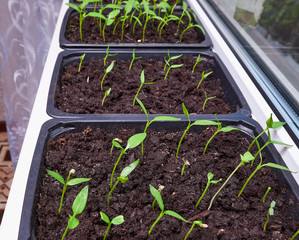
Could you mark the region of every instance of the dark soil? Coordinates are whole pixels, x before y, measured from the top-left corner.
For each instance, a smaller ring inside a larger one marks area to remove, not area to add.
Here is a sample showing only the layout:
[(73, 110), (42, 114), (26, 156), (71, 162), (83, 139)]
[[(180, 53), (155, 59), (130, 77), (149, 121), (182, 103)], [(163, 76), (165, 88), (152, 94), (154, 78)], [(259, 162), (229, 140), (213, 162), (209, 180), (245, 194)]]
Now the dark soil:
[[(225, 114), (238, 111), (241, 106), (230, 105), (220, 84), (221, 80), (213, 73), (203, 80), (198, 90), (197, 86), (202, 76), (202, 71), (207, 73), (216, 69), (212, 59), (205, 59), (197, 65), (196, 70), (192, 74), (192, 69), (195, 62), (194, 58), (183, 57), (177, 60), (172, 60), (170, 64), (184, 64), (182, 67), (170, 70), (166, 80), (163, 80), (166, 73), (163, 69), (166, 62), (151, 59), (145, 60), (135, 61), (131, 70), (132, 71), (128, 71), (131, 60), (116, 60), (113, 70), (106, 76), (103, 87), (103, 91), (100, 90), (101, 80), (104, 74), (104, 71), (111, 62), (110, 58), (104, 68), (103, 59), (99, 59), (90, 61), (83, 61), (82, 67), (80, 73), (78, 73), (78, 61), (64, 68), (62, 76), (55, 93), (55, 106), (60, 110), (64, 112), (82, 114), (105, 113), (140, 113), (140, 107), (138, 103), (133, 106), (132, 102), (137, 91), (141, 83), (140, 75), (143, 68), (145, 71), (145, 82), (156, 82), (151, 85), (143, 85), (138, 97), (143, 103), (150, 114), (182, 114), (182, 104), (184, 102), (190, 114), (195, 113)], [(111, 92), (105, 101), (104, 106), (100, 105), (105, 93), (105, 91), (111, 87)], [(203, 112), (202, 106), (205, 100), (205, 96), (204, 92), (206, 92), (208, 97), (217, 96), (215, 98), (208, 100)]]
[[(258, 172), (248, 185), (243, 195), (238, 199), (237, 195), (246, 179), (254, 169), (249, 166), (244, 166), (239, 169), (217, 197), (210, 211), (206, 211), (210, 200), (220, 186), (212, 184), (196, 210), (195, 205), (206, 184), (208, 172), (212, 172), (215, 179), (226, 179), (240, 161), (240, 153), (244, 153), (248, 147), (249, 143), (239, 132), (221, 133), (210, 143), (206, 154), (202, 155), (204, 145), (216, 129), (208, 128), (200, 133), (190, 132), (186, 134), (178, 159), (174, 156), (182, 132), (149, 131), (145, 143), (145, 155), (141, 156), (140, 146), (135, 149), (128, 150), (121, 160), (116, 172), (117, 177), (123, 168), (139, 158), (140, 162), (136, 169), (129, 175), (129, 181), (117, 186), (110, 199), (110, 208), (106, 204), (106, 200), (109, 189), (109, 182), (112, 170), (120, 151), (116, 148), (110, 156), (111, 142), (113, 138), (118, 137), (123, 140), (122, 146), (135, 131), (123, 129), (112, 133), (100, 129), (94, 130), (88, 128), (81, 133), (67, 133), (56, 138), (48, 144), (46, 158), (42, 168), (41, 189), (37, 194), (39, 201), (37, 209), (37, 226), (35, 230), (37, 239), (60, 239), (67, 225), (68, 215), (72, 215), (71, 207), (75, 197), (86, 184), (68, 186), (60, 217), (57, 213), (63, 185), (46, 174), (45, 168), (59, 172), (65, 178), (72, 167), (77, 172), (71, 177), (90, 177), (88, 202), (83, 213), (77, 216), (80, 222), (77, 228), (68, 232), (66, 239), (78, 240), (87, 239), (102, 239), (108, 225), (100, 219), (100, 211), (105, 212), (111, 219), (120, 214), (124, 216), (126, 222), (121, 225), (113, 226), (109, 235), (109, 239), (147, 239), (147, 233), (160, 212), (157, 203), (153, 212), (151, 205), (154, 197), (150, 194), (149, 183), (157, 188), (159, 184), (165, 187), (161, 194), (165, 205), (165, 210), (173, 210), (190, 221), (201, 220), (209, 226), (206, 230), (196, 226), (188, 239), (238, 239), (260, 240), (265, 239), (289, 239), (298, 228), (298, 223), (291, 220), (290, 207), (297, 208), (298, 214), (298, 203), (291, 198), (286, 197), (288, 189), (277, 185), (277, 178), (270, 168), (264, 168)], [(170, 240), (183, 239), (191, 225), (169, 216), (165, 215), (155, 227), (149, 239)], [(275, 215), (271, 216), (266, 232), (262, 231), (268, 209), (272, 200), (276, 200)], [(185, 159), (191, 164), (186, 168), (183, 176), (179, 175)], [(269, 185), (272, 188), (266, 199), (266, 203), (262, 204), (262, 198)], [(271, 159), (264, 156), (265, 163)]]
[[(159, 31), (156, 30), (159, 24), (158, 20), (154, 21), (154, 23), (150, 20), (146, 26), (145, 37), (144, 43), (180, 43), (180, 37), (181, 33), (188, 25), (189, 21), (187, 17), (183, 17), (183, 21), (184, 23), (180, 25), (179, 31), (177, 32), (178, 21), (169, 21), (167, 25), (163, 28), (161, 37), (159, 37)], [(121, 39), (122, 29), (122, 24), (118, 24), (114, 35), (113, 32), (114, 24), (106, 27), (105, 32), (105, 39), (106, 43), (142, 43), (143, 33), (144, 20), (141, 17), (142, 26), (136, 24), (135, 35), (133, 35), (133, 24), (129, 24), (129, 19), (125, 25), (123, 39)], [(92, 43), (94, 44), (105, 43), (101, 34), (97, 23), (97, 19), (91, 17), (87, 17), (83, 22), (82, 27), (83, 43)], [(65, 33), (65, 38), (69, 41), (73, 43), (81, 43), (80, 37), (79, 24), (79, 14), (71, 14), (67, 22)], [(200, 43), (204, 41), (205, 37), (201, 30), (196, 27), (194, 27), (187, 30), (183, 35), (182, 39), (182, 43)], [(180, 13), (176, 13), (177, 16), (180, 17)]]

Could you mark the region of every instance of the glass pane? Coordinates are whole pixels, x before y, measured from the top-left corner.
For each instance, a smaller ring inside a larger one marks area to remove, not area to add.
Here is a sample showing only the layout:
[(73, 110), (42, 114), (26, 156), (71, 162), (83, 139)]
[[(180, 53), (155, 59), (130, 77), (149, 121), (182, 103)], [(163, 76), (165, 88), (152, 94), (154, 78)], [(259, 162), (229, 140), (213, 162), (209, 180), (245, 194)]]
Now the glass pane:
[(298, 104), (299, 102), (299, 0), (213, 0), (209, 0), (220, 9), (222, 15), (226, 17), (242, 37), (246, 40), (247, 44), (242, 46), (248, 50), (253, 50), (263, 61)]

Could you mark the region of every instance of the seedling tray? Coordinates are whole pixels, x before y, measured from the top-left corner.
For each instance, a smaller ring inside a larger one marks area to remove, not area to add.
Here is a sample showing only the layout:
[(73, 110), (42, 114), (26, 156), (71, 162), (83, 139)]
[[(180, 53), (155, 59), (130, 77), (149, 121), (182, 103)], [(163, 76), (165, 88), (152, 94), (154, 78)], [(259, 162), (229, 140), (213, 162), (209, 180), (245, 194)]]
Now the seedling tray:
[[(168, 27), (165, 27), (162, 33), (162, 35), (168, 36), (173, 35), (172, 39), (168, 39), (163, 42), (150, 42), (153, 40), (149, 40), (143, 43), (142, 41), (142, 32), (141, 35), (135, 35), (139, 37), (137, 39), (124, 42), (119, 39), (109, 40), (109, 36), (114, 38), (121, 29), (118, 27), (116, 31), (116, 35), (112, 35), (112, 32), (107, 28), (105, 31), (107, 41), (103, 43), (100, 33), (96, 34), (90, 41), (96, 43), (87, 43), (84, 39), (85, 32), (84, 28), (95, 24), (85, 22), (89, 19), (89, 17), (84, 20), (82, 29), (83, 35), (83, 44), (80, 40), (76, 41), (71, 41), (66, 38), (66, 30), (70, 24), (68, 19), (80, 14), (71, 8), (67, 10), (62, 23), (61, 28), (59, 39), (61, 47), (66, 49), (81, 48), (103, 48), (108, 46), (112, 47), (125, 48), (178, 48), (182, 49), (185, 48), (193, 48), (208, 49), (212, 47), (212, 42), (206, 30), (204, 36), (198, 28), (196, 28), (190, 31), (194, 33), (188, 33), (189, 29), (184, 35), (192, 34), (192, 37), (188, 38), (194, 43), (184, 43), (184, 39), (181, 44), (177, 41), (180, 39), (174, 40), (176, 37), (175, 32), (168, 32), (164, 30)], [(203, 27), (202, 23), (197, 19), (193, 24), (198, 24)], [(87, 7), (85, 11), (93, 11), (93, 7)], [(199, 38), (201, 42), (194, 42), (193, 38)], [(70, 23), (76, 27), (77, 25), (77, 21)], [(180, 13), (180, 9), (176, 9), (175, 13)], [(136, 37), (131, 37), (125, 36), (125, 38), (132, 39)], [(78, 31), (74, 31), (71, 35), (73, 37), (75, 32), (79, 32), (79, 28)], [(92, 32), (98, 31), (96, 27)]]
[[(99, 66), (104, 64), (96, 59), (102, 59), (106, 56), (106, 51), (65, 51), (60, 53), (57, 59), (51, 82), (47, 106), (47, 113), (53, 117), (57, 117), (78, 118), (82, 117), (91, 119), (94, 118), (102, 121), (107, 120), (124, 120), (137, 119), (141, 117), (140, 107), (136, 101), (134, 108), (128, 110), (124, 110), (125, 107), (132, 106), (133, 98), (137, 91), (140, 84), (140, 78), (141, 68), (145, 68), (145, 82), (157, 81), (151, 77), (154, 77), (160, 73), (159, 80), (162, 85), (144, 85), (138, 96), (145, 106), (149, 114), (178, 114), (183, 116), (183, 112), (181, 104), (183, 101), (193, 117), (204, 114), (212, 116), (225, 113), (227, 115), (228, 111), (222, 109), (231, 108), (229, 115), (234, 114), (241, 116), (250, 116), (251, 112), (249, 107), (242, 94), (226, 68), (216, 54), (210, 51), (201, 51), (197, 50), (187, 51), (170, 51), (170, 56), (176, 56), (180, 54), (192, 61), (190, 67), (185, 71), (189, 71), (186, 76), (181, 75), (180, 71), (184, 74), (184, 70), (174, 69), (169, 74), (169, 78), (163, 80), (165, 73), (162, 72), (164, 64), (164, 57), (167, 57), (167, 50), (162, 51), (144, 50), (135, 50), (135, 56), (143, 58), (134, 62), (130, 72), (124, 67), (128, 66), (132, 57), (132, 48), (131, 51), (115, 49), (110, 49), (108, 54), (118, 53), (117, 55), (108, 58), (107, 67), (111, 61), (116, 61), (114, 69), (118, 66), (122, 67), (118, 70), (109, 73), (104, 81), (104, 87), (104, 91), (100, 91), (100, 84), (102, 76), (92, 77), (88, 72), (88, 76), (80, 76), (82, 86), (77, 90), (67, 90), (68, 92), (73, 91), (78, 91), (75, 97), (59, 95), (59, 99), (62, 99), (63, 108), (57, 105), (58, 93), (66, 86), (62, 86), (61, 80), (65, 67), (71, 66), (71, 64), (79, 64), (80, 60), (80, 56), (86, 53), (82, 66), (83, 69), (84, 63), (94, 59), (99, 62)], [(100, 105), (98, 106), (83, 106), (87, 108), (96, 108), (93, 112), (79, 109), (70, 113), (69, 109), (74, 102), (76, 106), (80, 105), (79, 93), (82, 88), (82, 93), (86, 87), (94, 89), (89, 91), (99, 91), (95, 93), (88, 92), (87, 98), (93, 94), (97, 97), (90, 100), (92, 104)], [(207, 72), (213, 70), (213, 78), (204, 79), (199, 89), (195, 89), (201, 77), (201, 68)], [(197, 76), (191, 73), (192, 66), (195, 61), (199, 53), (204, 60), (196, 67)], [(112, 88), (111, 95), (106, 98), (104, 108), (109, 109), (105, 112), (102, 111), (101, 102), (105, 92), (109, 87)], [(158, 101), (167, 108), (172, 104), (171, 108), (167, 111), (154, 109), (151, 104)], [(202, 111), (202, 106), (205, 98), (204, 91), (206, 91), (208, 97), (215, 96), (220, 97), (208, 101), (206, 111)], [(225, 103), (218, 112), (213, 112), (212, 107), (209, 111), (209, 104), (213, 103), (217, 105)], [(111, 78), (110, 83), (125, 89), (115, 91), (113, 85), (109, 86), (105, 84), (109, 84), (109, 75)], [(147, 64), (158, 64), (156, 72), (152, 65), (146, 66), (144, 62), (150, 59), (153, 60)], [(115, 112), (111, 111), (112, 105), (124, 106)], [(130, 74), (128, 84), (123, 80), (126, 74)], [(133, 97), (123, 101), (125, 94), (131, 94)], [(118, 101), (110, 106), (109, 97)], [(81, 80), (86, 79), (90, 76), (90, 84), (87, 84)], [(74, 86), (74, 83), (69, 84), (69, 76), (66, 79), (66, 85)], [(172, 91), (169, 95), (164, 92), (167, 88)], [(133, 86), (131, 78), (134, 71), (135, 71)], [(169, 96), (160, 100), (158, 96)], [(91, 81), (99, 81), (94, 83), (95, 84), (92, 88)], [(104, 68), (98, 71), (103, 75)], [(64, 97), (70, 100), (64, 102)], [(121, 94), (122, 98), (118, 98), (118, 94)], [(76, 69), (73, 74), (78, 74)], [(188, 87), (191, 83), (195, 86)], [(163, 89), (163, 93), (157, 93)], [(215, 88), (218, 84), (220, 88)]]
[[(152, 220), (146, 221), (151, 216), (157, 217), (159, 213), (158, 204), (153, 212), (151, 206), (153, 198), (149, 192), (148, 185), (152, 184), (155, 188), (159, 184), (166, 186), (161, 195), (167, 208), (176, 211), (190, 221), (201, 220), (209, 225), (208, 229), (197, 228), (191, 236), (197, 239), (211, 239), (222, 229), (222, 234), (230, 239), (236, 233), (247, 234), (247, 239), (253, 239), (257, 231), (262, 232), (262, 239), (272, 239), (272, 234), (282, 234), (282, 239), (287, 239), (297, 230), (298, 222), (285, 223), (288, 218), (298, 219), (299, 188), (293, 177), (289, 172), (265, 168), (256, 175), (240, 198), (236, 196), (229, 198), (225, 195), (232, 193), (236, 195), (253, 169), (246, 165), (239, 169), (229, 183), (215, 201), (211, 211), (206, 211), (209, 201), (220, 185), (211, 186), (202, 201), (198, 209), (192, 208), (189, 215), (183, 211), (184, 206), (190, 204), (190, 199), (194, 198), (194, 205), (204, 188), (207, 180), (206, 176), (213, 164), (220, 168), (214, 171), (215, 179), (221, 178), (225, 179), (239, 162), (239, 157), (234, 144), (241, 146), (245, 143), (244, 150), (248, 148), (252, 133), (257, 136), (262, 130), (258, 124), (251, 119), (219, 118), (223, 125), (228, 125), (240, 128), (243, 132), (225, 133), (225, 144), (218, 137), (211, 141), (206, 155), (209, 160), (205, 162), (201, 151), (207, 139), (212, 135), (211, 128), (204, 131), (205, 127), (193, 126), (185, 137), (178, 159), (174, 156), (177, 142), (186, 126), (187, 121), (173, 122), (157, 122), (151, 125), (148, 130), (149, 138), (145, 142), (145, 158), (140, 157), (140, 147), (130, 150), (123, 159), (117, 169), (117, 175), (126, 166), (137, 158), (141, 158), (139, 169), (143, 167), (147, 169), (148, 174), (140, 175), (138, 168), (130, 175), (128, 183), (118, 186), (118, 190), (113, 193), (110, 208), (104, 207), (107, 193), (109, 186), (98, 188), (102, 181), (109, 185), (110, 168), (104, 166), (111, 157), (110, 152), (111, 143), (110, 138), (119, 137), (124, 140), (123, 146), (133, 130), (137, 133), (143, 131), (145, 123), (141, 121), (120, 123), (101, 123), (94, 121), (78, 121), (53, 119), (45, 123), (40, 132), (31, 166), (25, 195), (19, 234), (19, 239), (37, 239), (38, 235), (37, 230), (39, 223), (37, 219), (37, 210), (49, 206), (48, 212), (43, 216), (47, 224), (46, 229), (56, 228), (56, 231), (47, 233), (47, 237), (61, 238), (67, 223), (74, 197), (86, 184), (78, 186), (69, 186), (64, 199), (62, 214), (53, 222), (52, 216), (57, 214), (57, 209), (50, 204), (55, 201), (59, 203), (62, 188), (59, 183), (46, 174), (46, 168), (57, 171), (65, 177), (70, 169), (65, 164), (69, 159), (72, 163), (71, 167), (75, 169), (76, 173), (73, 177), (90, 177), (94, 178), (88, 184), (90, 188), (87, 206), (82, 214), (78, 216), (80, 223), (76, 230), (69, 230), (67, 237), (71, 239), (89, 239), (102, 237), (107, 226), (101, 221), (99, 211), (104, 211), (110, 218), (122, 213), (129, 225), (124, 224), (121, 229), (114, 226), (109, 239), (123, 239), (122, 234), (133, 226), (147, 225), (140, 233), (134, 232), (133, 238), (146, 239)], [(163, 217), (164, 221), (156, 226), (150, 238), (154, 239), (182, 239), (191, 226), (169, 217)], [(271, 200), (277, 200), (275, 215), (270, 217), (268, 230), (263, 233), (261, 224), (253, 227), (260, 219), (264, 223)], [(282, 159), (273, 146), (269, 145), (266, 149), (263, 161), (270, 161), (278, 164), (285, 165)], [(132, 214), (123, 214), (129, 203), (134, 205), (137, 200), (137, 195), (145, 195), (147, 200), (137, 207)], [(68, 143), (78, 132), (82, 132), (80, 139), (85, 139), (86, 146), (75, 145), (71, 147)], [(190, 182), (194, 182), (197, 188), (193, 194), (180, 193), (176, 187), (183, 183), (183, 190), (188, 188)], [(151, 155), (157, 149), (163, 150), (156, 160), (160, 163), (151, 169), (148, 165), (155, 159), (150, 159)], [(272, 188), (267, 197), (266, 203), (262, 203), (261, 199), (268, 186), (266, 182), (269, 176), (273, 180), (270, 184)], [(184, 176), (179, 175), (185, 156), (191, 165), (186, 167)], [(54, 199), (39, 203), (37, 199), (49, 194)], [(169, 226), (175, 226), (173, 229), (181, 230), (182, 234), (167, 235), (172, 228)], [(127, 202), (122, 192), (132, 192), (132, 199)], [(140, 190), (139, 183), (132, 183), (140, 177), (146, 190)], [(254, 211), (254, 218), (243, 221), (250, 211)], [(232, 163), (232, 169), (224, 170), (224, 165), (227, 161)], [(182, 198), (175, 208), (169, 201)], [(54, 156), (58, 157), (56, 162), (46, 162), (45, 158), (50, 159)], [(141, 223), (140, 213), (149, 210)], [(234, 143), (227, 139), (232, 134), (238, 143)], [(202, 140), (194, 142), (196, 134), (201, 134)], [(91, 235), (78, 237), (78, 231)], [(252, 205), (253, 198), (259, 198), (260, 202)], [(89, 205), (94, 198), (98, 199), (93, 207)], [(87, 157), (85, 151), (94, 154), (92, 158)], [(130, 216), (138, 222), (129, 224)], [(113, 153), (117, 158), (119, 151), (115, 148)], [(46, 148), (47, 143), (52, 140), (56, 141)], [(39, 183), (49, 187), (43, 190)], [(105, 142), (109, 142), (107, 149), (103, 147)], [(268, 139), (264, 136), (260, 144)], [(88, 215), (87, 227), (86, 220), (83, 215)], [(148, 149), (150, 142), (155, 146)], [(196, 167), (200, 167), (200, 171), (196, 173)], [(234, 224), (240, 224), (240, 228), (236, 228)], [(165, 177), (160, 176), (166, 170)], [(203, 165), (208, 162), (208, 169)], [(118, 205), (118, 201), (126, 205)], [(55, 150), (56, 145), (61, 151)], [(50, 193), (57, 190), (58, 194)], [(111, 130), (116, 133), (110, 135)], [(153, 177), (158, 174), (158, 179)], [(100, 132), (105, 130), (107, 134)], [(198, 158), (192, 158), (198, 154)], [(280, 215), (287, 211), (286, 215)], [(217, 225), (217, 221), (222, 224)]]

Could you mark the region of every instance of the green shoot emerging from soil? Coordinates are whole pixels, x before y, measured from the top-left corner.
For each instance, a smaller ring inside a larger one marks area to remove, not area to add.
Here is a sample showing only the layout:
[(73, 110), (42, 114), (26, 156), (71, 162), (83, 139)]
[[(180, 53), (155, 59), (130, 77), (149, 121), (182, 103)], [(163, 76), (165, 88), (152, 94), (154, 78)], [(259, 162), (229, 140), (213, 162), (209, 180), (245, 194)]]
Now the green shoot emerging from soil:
[(72, 208), (73, 213), (72, 217), (70, 214), (69, 217), (68, 224), (61, 239), (62, 240), (64, 239), (67, 233), (68, 229), (72, 229), (71, 230), (75, 228), (79, 225), (79, 221), (76, 217), (76, 215), (81, 214), (83, 211), (86, 205), (88, 196), (88, 186), (85, 186), (79, 193), (76, 197), (73, 203)]
[(206, 151), (209, 144), (214, 137), (220, 132), (229, 132), (233, 130), (239, 131), (240, 129), (235, 128), (231, 127), (227, 126), (229, 127), (222, 127), (222, 125), (218, 120), (216, 116), (216, 115), (215, 113), (215, 118), (218, 124), (217, 125), (218, 129), (217, 130), (211, 137), (206, 144), (203, 152), (204, 155)]
[[(164, 186), (159, 184), (158, 185), (158, 190), (160, 194), (161, 194), (161, 193), (164, 188)], [(156, 198), (155, 198), (152, 203), (152, 210), (154, 211), (156, 200)]]
[(109, 72), (111, 72), (114, 66), (114, 62), (116, 61), (112, 61), (110, 65), (104, 70), (104, 75), (101, 81), (101, 91), (103, 91), (103, 83), (106, 76)]
[(69, 174), (68, 175), (67, 180), (65, 181), (62, 176), (55, 172), (47, 169), (48, 170), (46, 170), (49, 175), (53, 177), (65, 186), (63, 186), (63, 190), (62, 192), (60, 204), (58, 213), (60, 214), (64, 197), (67, 187), (67, 186), (71, 186), (79, 184), (91, 180), (91, 178), (75, 178), (70, 180), (70, 175), (75, 173), (75, 171), (74, 169), (70, 170)]
[(205, 73), (203, 70), (201, 80), (199, 82), (197, 86), (197, 90), (198, 89), (204, 79), (206, 79), (209, 75), (213, 73), (213, 71), (209, 72), (205, 74)]
[(194, 221), (190, 229), (186, 235), (184, 239), (185, 240), (187, 240), (188, 237), (192, 231), (195, 226), (195, 225), (199, 225), (197, 226), (204, 228), (208, 228), (208, 225), (207, 224), (203, 224), (202, 221), (198, 220), (196, 221)]
[(265, 201), (266, 197), (271, 189), (271, 187), (268, 187), (268, 188), (265, 193), (262, 199), (263, 203), (265, 203)]
[(155, 188), (151, 185), (150, 186), (150, 191), (152, 195), (153, 195), (157, 202), (161, 210), (161, 212), (159, 216), (155, 221), (151, 227), (148, 233), (148, 237), (149, 237), (154, 227), (158, 222), (164, 215), (165, 214), (175, 217), (185, 222), (190, 223), (181, 216), (177, 213), (173, 211), (169, 210), (166, 210), (165, 212), (164, 205), (160, 192)]
[(104, 67), (106, 64), (106, 60), (107, 62), (108, 57), (115, 56), (119, 53), (111, 54), (109, 54), (109, 45), (106, 50), (106, 54), (104, 60)]
[(299, 235), (299, 229), (291, 238), (290, 240), (294, 240), (297, 235)]
[(103, 212), (100, 212), (101, 218), (102, 220), (108, 224), (108, 226), (104, 236), (103, 240), (106, 240), (107, 236), (112, 225), (112, 224), (115, 225), (119, 225), (123, 223), (124, 223), (124, 219), (123, 215), (120, 215), (115, 217), (110, 221), (109, 217)]
[(200, 58), (200, 54), (199, 54), (193, 67), (192, 72), (193, 73), (194, 72), (197, 65), (197, 64), (203, 60), (203, 58)]
[(185, 130), (180, 140), (177, 148), (176, 157), (178, 157), (179, 152), (181, 144), (184, 138), (184, 137), (190, 128), (194, 125), (218, 125), (221, 123), (208, 120), (198, 120), (191, 124), (191, 119), (190, 121), (189, 113), (187, 109), (184, 104), (185, 103), (182, 103), (183, 111), (186, 116), (188, 119), (188, 125)]
[(140, 79), (141, 83), (137, 92), (133, 100), (133, 106), (135, 106), (135, 104), (136, 98), (137, 98), (140, 91), (143, 85), (150, 85), (155, 83), (153, 82), (151, 82), (145, 83), (145, 77), (144, 70), (142, 70), (140, 77)]
[(123, 169), (119, 177), (117, 177), (117, 180), (111, 189), (108, 195), (107, 200), (107, 204), (109, 207), (109, 200), (112, 193), (114, 189), (115, 189), (119, 182), (125, 183), (126, 182), (129, 180), (127, 177), (137, 166), (139, 162), (139, 158), (138, 160), (132, 163)]
[[(158, 116), (153, 119), (154, 120), (149, 121), (149, 117), (146, 109), (142, 102), (137, 98), (136, 99), (138, 103), (141, 107), (145, 115), (146, 115), (147, 121), (144, 131), (145, 134), (147, 130), (151, 123), (155, 122), (156, 121), (178, 121), (182, 119), (174, 117), (166, 116)], [(144, 155), (143, 141), (141, 145), (142, 151), (142, 155)]]
[(296, 172), (293, 172), (287, 168), (281, 165), (269, 162), (270, 163), (262, 164), (262, 156), (261, 151), (270, 143), (276, 144), (283, 145), (287, 147), (291, 147), (293, 145), (289, 145), (281, 142), (271, 140), (270, 132), (268, 130), (268, 140), (261, 149), (257, 139), (253, 139), (255, 140), (258, 148), (258, 152), (255, 154), (254, 159), (259, 155), (260, 159), (260, 161), (257, 167), (256, 168), (248, 178), (244, 184), (238, 195), (238, 197), (240, 197), (245, 188), (251, 179), (255, 174), (257, 171), (264, 167), (270, 167), (295, 173)]
[(204, 29), (198, 24), (194, 24), (191, 22), (190, 22), (187, 27), (183, 30), (180, 36), (180, 42), (182, 42), (182, 39), (185, 32), (191, 28), (196, 27), (200, 29), (203, 33), (205, 35)]
[(183, 56), (183, 54), (178, 55), (174, 56), (170, 56), (169, 49), (167, 52), (168, 58), (167, 60), (165, 56), (164, 58), (165, 64), (163, 70), (163, 71), (167, 71), (166, 70), (167, 65), (169, 65), (171, 60), (175, 60)]
[(112, 189), (113, 185), (113, 179), (116, 168), (123, 154), (126, 154), (126, 152), (128, 149), (132, 149), (136, 147), (142, 143), (146, 136), (146, 133), (139, 133), (130, 137), (127, 142), (127, 146), (124, 148), (120, 145), (118, 141), (113, 140), (112, 142), (113, 146), (121, 149), (121, 152), (116, 163), (115, 164), (112, 173), (110, 183), (110, 189)]
[(217, 184), (218, 182), (222, 181), (222, 179), (216, 180), (212, 180), (214, 176), (210, 171), (207, 175), (208, 181), (206, 186), (202, 194), (196, 204), (196, 207), (197, 209), (199, 204), (206, 192), (211, 183), (213, 184)]
[(202, 108), (204, 112), (204, 110), (205, 106), (208, 100), (210, 100), (214, 98), (216, 98), (216, 96), (209, 97), (208, 99), (207, 94), (208, 93), (204, 92), (205, 96), (205, 100)]
[(272, 201), (269, 208), (267, 212), (267, 216), (266, 221), (263, 228), (265, 232), (266, 230), (266, 228), (269, 221), (270, 216), (273, 216), (274, 214), (274, 208), (276, 204), (276, 202), (274, 201)]
[(167, 71), (164, 78), (165, 81), (168, 75), (170, 70), (173, 69), (178, 68), (183, 66), (185, 64), (178, 64), (170, 65), (169, 62), (166, 62), (166, 63), (168, 67)]
[(132, 54), (132, 58), (129, 68), (129, 72), (131, 69), (134, 61), (143, 58), (141, 57), (135, 57), (135, 49), (134, 47)]
[(254, 159), (254, 158), (250, 152), (246, 152), (244, 155), (240, 155), (241, 159), (241, 162), (239, 164), (233, 171), (222, 185), (215, 194), (212, 198), (210, 202), (210, 204), (208, 208), (209, 211), (211, 207), (213, 203), (213, 202), (216, 197), (228, 182), (234, 174), (239, 168), (247, 163), (248, 163)]
[(84, 52), (84, 54), (80, 56), (80, 63), (78, 68), (78, 72), (80, 72), (82, 63), (84, 59), (86, 54)]
[(105, 94), (103, 98), (101, 106), (102, 105), (103, 107), (104, 103), (104, 102), (107, 96), (109, 96), (110, 92), (111, 92), (111, 88), (109, 88), (109, 89), (105, 91)]

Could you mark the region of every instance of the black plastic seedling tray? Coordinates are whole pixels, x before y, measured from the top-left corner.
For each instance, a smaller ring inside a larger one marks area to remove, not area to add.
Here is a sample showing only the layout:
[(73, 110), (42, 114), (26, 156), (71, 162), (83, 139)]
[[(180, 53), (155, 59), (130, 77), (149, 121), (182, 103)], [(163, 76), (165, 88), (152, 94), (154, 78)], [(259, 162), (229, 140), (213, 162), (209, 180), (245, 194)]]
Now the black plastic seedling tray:
[[(212, 46), (212, 42), (209, 35), (205, 29), (204, 29), (205, 33), (204, 38), (206, 39), (200, 43), (144, 43), (140, 42), (124, 43), (113, 42), (99, 43), (84, 43), (79, 42), (73, 43), (66, 39), (65, 34), (68, 21), (70, 17), (78, 14), (79, 13), (70, 7), (65, 14), (61, 27), (60, 34), (59, 38), (60, 46), (65, 49), (72, 49), (77, 48), (85, 49), (92, 48), (90, 49), (97, 48), (105, 48), (108, 46), (118, 48), (177, 48), (181, 49), (188, 48), (210, 49)], [(193, 24), (198, 24), (204, 28), (204, 27), (197, 16), (197, 20)], [(86, 7), (86, 12), (95, 10), (91, 7)], [(201, 35), (201, 32), (198, 28), (198, 34)], [(180, 12), (180, 9), (176, 9), (176, 12)]]
[[(36, 198), (40, 196), (38, 183), (42, 182), (46, 173), (43, 161), (48, 154), (45, 150), (46, 143), (51, 139), (58, 138), (62, 134), (68, 132), (81, 132), (89, 126), (92, 129), (100, 128), (109, 131), (122, 128), (134, 129), (138, 132), (142, 132), (145, 125), (145, 121), (126, 122), (118, 123), (90, 121), (76, 121), (68, 119), (52, 119), (42, 126), (33, 157), (26, 189), (23, 207), (18, 239), (35, 239), (35, 232), (38, 224), (36, 217), (37, 202)], [(242, 134), (252, 140), (252, 134), (257, 135), (262, 131), (261, 127), (254, 120), (245, 118), (240, 119), (232, 117), (227, 117), (225, 118), (219, 117), (219, 119), (223, 124), (233, 126), (242, 129)], [(290, 215), (298, 219), (299, 214), (297, 205), (299, 200), (299, 187), (290, 172), (274, 169), (278, 177), (279, 185), (290, 189), (295, 198)], [(164, 130), (172, 132), (185, 129), (188, 122), (184, 121), (178, 122), (157, 122), (151, 125), (150, 128), (159, 131)], [(276, 150), (273, 145), (269, 145), (265, 150), (269, 160), (275, 163), (285, 166), (285, 164)], [(193, 126), (189, 131), (196, 132), (200, 132), (204, 128), (201, 126)], [(267, 137), (264, 135), (261, 140), (261, 142), (267, 141)], [(210, 118), (204, 117), (201, 119), (208, 119)]]
[[(109, 121), (113, 120), (120, 121), (140, 118), (144, 114), (124, 114), (120, 112), (119, 113), (99, 114), (79, 114), (63, 112), (56, 107), (54, 98), (56, 89), (60, 88), (60, 82), (61, 76), (64, 70), (64, 67), (75, 62), (80, 62), (80, 56), (86, 52), (86, 55), (83, 61), (87, 61), (90, 59), (101, 59), (106, 55), (106, 51), (65, 51), (60, 53), (57, 59), (52, 78), (49, 93), (47, 107), (47, 112), (50, 116), (60, 118), (80, 118), (97, 119), (101, 121)], [(199, 53), (206, 63), (213, 61), (214, 63), (213, 75), (220, 80), (220, 85), (225, 93), (225, 102), (232, 108), (232, 113), (228, 115), (250, 116), (251, 112), (249, 106), (229, 72), (216, 54), (210, 51), (189, 50), (191, 51), (170, 51), (171, 56), (183, 54), (183, 56), (194, 58), (194, 62)], [(165, 56), (167, 56), (167, 50), (162, 51), (144, 50), (136, 50), (135, 54), (142, 57), (142, 59), (136, 61), (142, 61), (148, 59), (156, 59), (162, 61)], [(117, 55), (109, 58), (111, 60), (132, 60), (132, 51), (110, 49), (108, 53), (118, 53)], [(200, 115), (208, 115), (212, 116), (212, 114), (193, 114), (191, 115), (194, 119)], [(180, 117), (184, 116), (182, 110), (182, 113)], [(166, 115), (162, 112), (158, 114)]]

